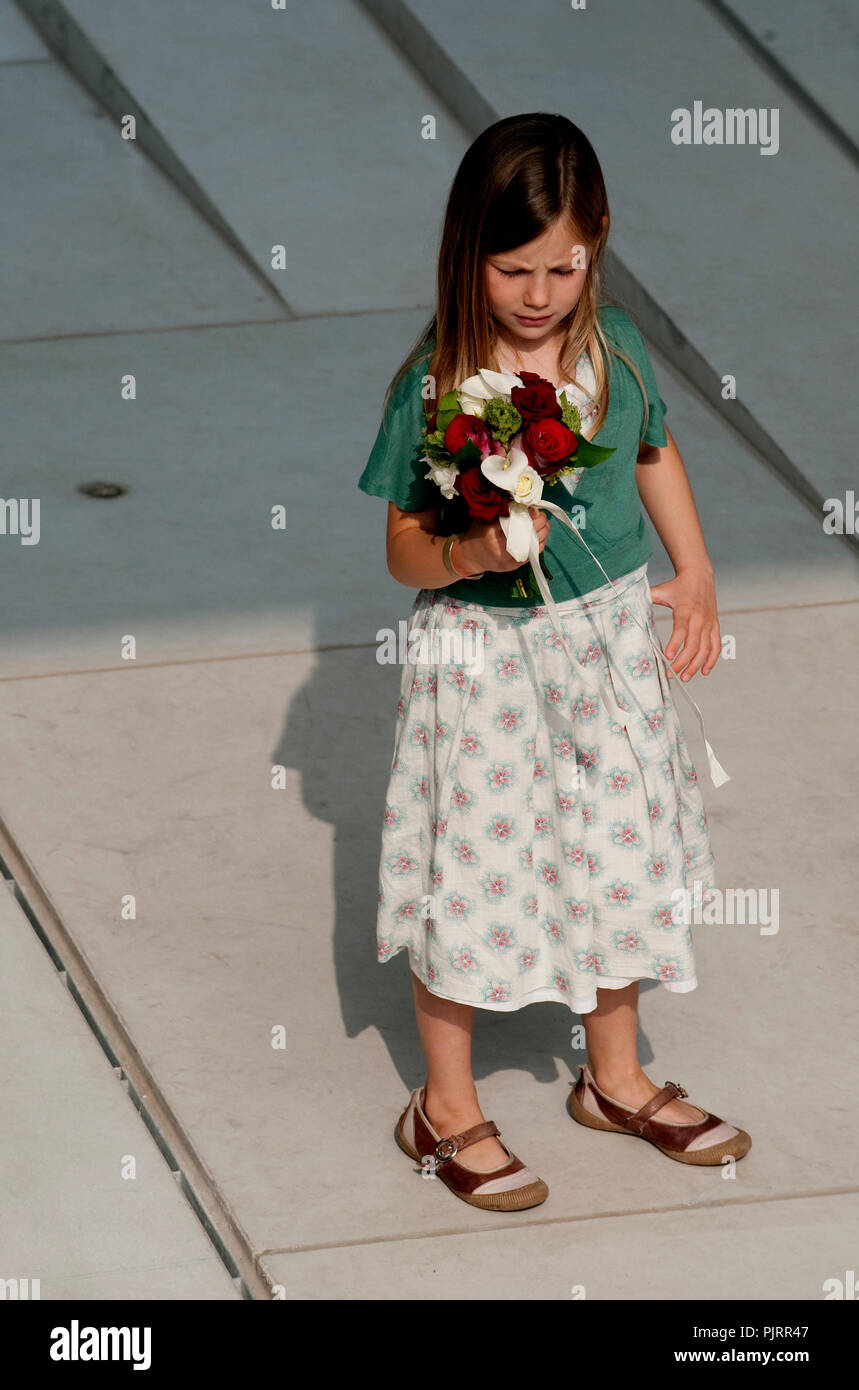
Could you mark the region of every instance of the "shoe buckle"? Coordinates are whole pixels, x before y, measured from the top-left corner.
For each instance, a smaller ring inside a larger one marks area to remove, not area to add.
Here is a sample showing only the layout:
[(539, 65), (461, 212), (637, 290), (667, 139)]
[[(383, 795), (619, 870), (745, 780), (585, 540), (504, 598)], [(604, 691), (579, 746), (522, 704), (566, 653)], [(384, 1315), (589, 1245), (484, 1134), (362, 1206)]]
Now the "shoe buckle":
[(454, 1135), (443, 1139), (438, 1142), (435, 1147), (434, 1152), (435, 1157), (438, 1162), (443, 1162), (452, 1159), (459, 1150), (459, 1146), (462, 1139), (462, 1135)]
[(688, 1093), (679, 1083), (671, 1082), (665, 1083), (674, 1087), (678, 1093), (679, 1097), (687, 1097)]

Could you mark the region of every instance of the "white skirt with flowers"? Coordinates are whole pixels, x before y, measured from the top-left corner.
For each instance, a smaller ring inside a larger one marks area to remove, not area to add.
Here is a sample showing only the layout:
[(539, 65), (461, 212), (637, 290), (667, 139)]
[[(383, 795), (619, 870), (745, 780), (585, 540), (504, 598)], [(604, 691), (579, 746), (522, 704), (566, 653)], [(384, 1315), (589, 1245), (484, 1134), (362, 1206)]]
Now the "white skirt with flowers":
[[(691, 933), (676, 890), (711, 890), (714, 866), (701, 792), (667, 680), (632, 615), (655, 633), (646, 566), (557, 607), (577, 662), (574, 670), (544, 605), (516, 610), (457, 600), (438, 590), (419, 590), (407, 627), (425, 630), (425, 650), (415, 647), (416, 664), (404, 664), (382, 837), (377, 920), (378, 959), (383, 963), (407, 948), (412, 970), (432, 993), (486, 1009), (513, 1010), (542, 999), (563, 1002), (579, 1014), (595, 1009), (597, 988), (620, 988), (636, 979), (657, 979), (670, 990), (687, 991), (697, 986)], [(630, 717), (626, 729), (614, 721), (599, 694), (602, 681)]]

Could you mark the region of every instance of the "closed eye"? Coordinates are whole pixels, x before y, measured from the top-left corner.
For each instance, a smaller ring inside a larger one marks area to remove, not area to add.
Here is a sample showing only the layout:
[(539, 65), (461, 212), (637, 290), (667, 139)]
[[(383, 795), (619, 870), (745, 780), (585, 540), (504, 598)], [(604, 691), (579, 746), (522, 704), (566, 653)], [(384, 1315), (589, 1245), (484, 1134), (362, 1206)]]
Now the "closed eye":
[[(499, 273), (509, 278), (517, 276), (526, 272), (522, 270), (508, 271), (496, 266), (495, 268)], [(555, 269), (551, 272), (563, 276), (568, 276), (575, 273), (573, 269)]]

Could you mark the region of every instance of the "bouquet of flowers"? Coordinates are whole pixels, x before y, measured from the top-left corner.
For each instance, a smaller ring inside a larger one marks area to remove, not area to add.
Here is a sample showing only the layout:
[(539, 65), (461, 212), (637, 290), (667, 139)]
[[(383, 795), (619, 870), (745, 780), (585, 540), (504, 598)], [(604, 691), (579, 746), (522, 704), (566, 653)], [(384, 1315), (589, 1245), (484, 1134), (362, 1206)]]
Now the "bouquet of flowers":
[[(611, 449), (595, 445), (580, 435), (581, 421), (578, 409), (565, 398), (559, 402), (554, 385), (533, 372), (509, 373), (483, 369), (441, 398), (435, 417), (422, 429), (428, 470), (425, 476), (439, 486), (443, 497), (440, 521), (452, 524), (450, 530), (468, 529), (471, 519), (500, 520), (510, 554), (528, 564), (525, 580), (518, 572), (510, 595), (547, 592), (533, 572), (534, 559), (547, 579), (553, 577), (540, 560), (530, 507), (539, 506), (544, 484), (555, 485), (560, 475), (594, 467), (615, 452)], [(550, 511), (560, 513), (561, 509), (550, 503), (543, 503)]]

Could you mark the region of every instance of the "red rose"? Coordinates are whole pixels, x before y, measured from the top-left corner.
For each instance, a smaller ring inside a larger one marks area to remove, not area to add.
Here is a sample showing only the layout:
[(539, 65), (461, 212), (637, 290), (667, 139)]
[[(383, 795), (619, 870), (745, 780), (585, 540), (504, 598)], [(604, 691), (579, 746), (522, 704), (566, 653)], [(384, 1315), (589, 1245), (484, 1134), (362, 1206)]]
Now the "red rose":
[(520, 387), (513, 387), (511, 391), (511, 401), (526, 422), (548, 417), (558, 419), (562, 417), (562, 411), (557, 399), (555, 388), (547, 381), (536, 374), (528, 372), (517, 373), (525, 384)]
[(509, 514), (509, 494), (498, 488), (489, 481), (478, 466), (456, 476), (455, 486), (467, 503), (470, 513), (482, 520), (494, 521), (498, 516)]
[(552, 473), (569, 461), (577, 446), (577, 439), (574, 433), (558, 419), (548, 418), (530, 423), (520, 436), (521, 445), (532, 467), (542, 476)]
[(445, 446), (454, 458), (470, 439), (474, 442), (483, 458), (493, 451), (492, 437), (486, 425), (477, 416), (461, 413), (456, 415), (447, 427), (444, 434)]

